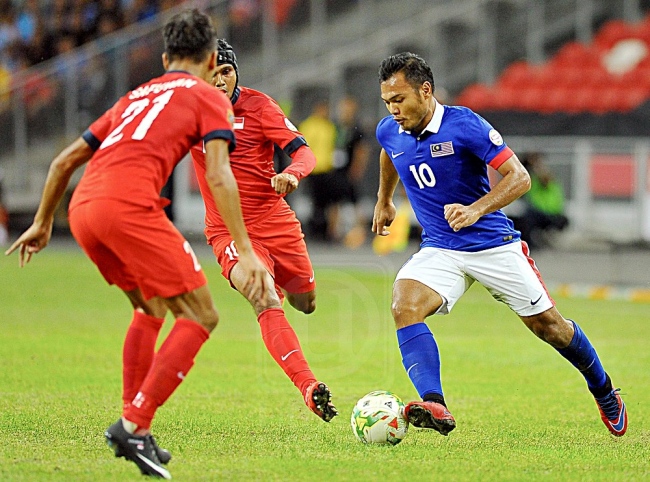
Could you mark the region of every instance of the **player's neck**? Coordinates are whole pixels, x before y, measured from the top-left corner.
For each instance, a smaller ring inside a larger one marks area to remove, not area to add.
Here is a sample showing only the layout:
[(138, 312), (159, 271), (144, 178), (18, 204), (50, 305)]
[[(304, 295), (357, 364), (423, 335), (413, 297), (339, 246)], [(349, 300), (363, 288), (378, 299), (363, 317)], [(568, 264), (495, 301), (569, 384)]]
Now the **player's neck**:
[(204, 78), (206, 70), (205, 66), (202, 64), (198, 64), (189, 60), (181, 59), (170, 62), (168, 66), (167, 71), (184, 71), (189, 73), (197, 77)]
[(411, 130), (412, 135), (420, 135), (428, 125), (433, 117), (434, 112), (436, 107), (437, 107), (437, 103), (433, 99), (430, 103), (426, 113), (421, 122), (417, 127)]

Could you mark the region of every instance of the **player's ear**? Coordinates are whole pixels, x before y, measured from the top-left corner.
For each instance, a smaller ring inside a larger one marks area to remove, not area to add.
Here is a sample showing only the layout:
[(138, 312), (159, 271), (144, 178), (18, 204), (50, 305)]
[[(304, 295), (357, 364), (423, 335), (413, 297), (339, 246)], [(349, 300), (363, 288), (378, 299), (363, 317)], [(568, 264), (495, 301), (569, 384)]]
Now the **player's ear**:
[(213, 71), (214, 70), (216, 69), (217, 65), (217, 57), (218, 53), (217, 51), (213, 51), (211, 54), (209, 64), (209, 70)]
[(162, 61), (165, 72), (166, 71), (168, 70), (169, 63), (169, 59), (166, 52), (163, 52), (162, 57)]
[(421, 89), (424, 96), (427, 97), (433, 96), (433, 88), (430, 82), (429, 81), (425, 81), (422, 85)]

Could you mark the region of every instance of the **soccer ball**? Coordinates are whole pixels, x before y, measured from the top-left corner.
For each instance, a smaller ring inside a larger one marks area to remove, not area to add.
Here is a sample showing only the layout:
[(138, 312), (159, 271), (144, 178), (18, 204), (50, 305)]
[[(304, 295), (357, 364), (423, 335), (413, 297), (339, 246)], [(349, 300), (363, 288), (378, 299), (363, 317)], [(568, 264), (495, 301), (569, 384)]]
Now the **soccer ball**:
[(404, 415), (404, 404), (398, 396), (388, 391), (378, 390), (369, 393), (360, 399), (353, 409), (351, 417), (351, 427), (356, 438), (365, 444), (385, 444), (396, 445), (401, 442), (408, 432), (408, 422)]

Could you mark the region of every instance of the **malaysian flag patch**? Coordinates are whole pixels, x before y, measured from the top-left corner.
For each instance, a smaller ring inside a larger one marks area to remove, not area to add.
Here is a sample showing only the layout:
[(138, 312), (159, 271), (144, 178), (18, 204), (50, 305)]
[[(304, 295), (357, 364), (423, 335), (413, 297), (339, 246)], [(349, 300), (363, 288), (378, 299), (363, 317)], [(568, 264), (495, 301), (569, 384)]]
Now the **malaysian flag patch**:
[(452, 141), (448, 141), (440, 143), (430, 145), (431, 157), (439, 157), (454, 154), (454, 150), (453, 146)]

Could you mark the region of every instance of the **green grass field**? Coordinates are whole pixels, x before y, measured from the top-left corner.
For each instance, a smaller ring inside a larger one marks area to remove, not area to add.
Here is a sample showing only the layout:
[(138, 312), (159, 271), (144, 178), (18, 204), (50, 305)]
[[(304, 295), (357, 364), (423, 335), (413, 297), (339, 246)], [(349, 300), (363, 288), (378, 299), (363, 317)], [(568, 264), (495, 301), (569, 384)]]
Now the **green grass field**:
[[(153, 428), (160, 444), (174, 453), (169, 468), (175, 480), (280, 480), (425, 480), (650, 480), (650, 308), (649, 304), (557, 298), (560, 312), (577, 320), (593, 342), (615, 383), (622, 387), (630, 418), (628, 433), (619, 440), (609, 435), (581, 376), (551, 348), (535, 338), (506, 307), (492, 300), (482, 288), (474, 286), (449, 316), (429, 318), (441, 350), (445, 395), (458, 426), (448, 437), (413, 429), (397, 447), (365, 446), (355, 440), (348, 421), (355, 401), (371, 390), (388, 389), (407, 401), (418, 396), (402, 368), (389, 310), (393, 274), (317, 267), (318, 310), (308, 317), (286, 308), (315, 374), (329, 385), (341, 415), (328, 425), (309, 412), (299, 394), (265, 350), (252, 309), (223, 280), (213, 259), (202, 259), (222, 319), (185, 382), (158, 413)], [(50, 249), (36, 256), (26, 268), (18, 270), (16, 255), (0, 260), (0, 369), (0, 481), (142, 480), (135, 465), (114, 458), (104, 442), (103, 430), (120, 415), (121, 344), (132, 313), (124, 296), (115, 287), (108, 287), (92, 265), (79, 251)]]

